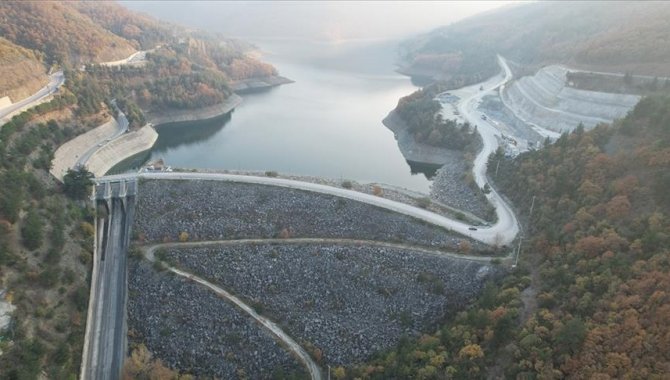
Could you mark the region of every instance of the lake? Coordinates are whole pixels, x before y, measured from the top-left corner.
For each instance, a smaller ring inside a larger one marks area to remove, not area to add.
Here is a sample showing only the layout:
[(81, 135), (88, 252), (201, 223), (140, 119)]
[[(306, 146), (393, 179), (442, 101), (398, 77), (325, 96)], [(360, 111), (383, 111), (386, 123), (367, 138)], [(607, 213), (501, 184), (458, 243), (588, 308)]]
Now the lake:
[(400, 152), (392, 132), (382, 124), (382, 120), (397, 104), (398, 99), (417, 90), (407, 77), (394, 73), (395, 41), (360, 40), (337, 43), (322, 43), (305, 40), (254, 40), (264, 53), (262, 59), (275, 65), (281, 74), (296, 82), (251, 94), (243, 94), (244, 102), (228, 116), (212, 122), (184, 124), (178, 127), (158, 128), (159, 140), (150, 153), (151, 159), (163, 158), (172, 167), (274, 171), (284, 173), (356, 180), (363, 182), (379, 182), (403, 187), (424, 193), (429, 191), (430, 181), (423, 173), (414, 173)]

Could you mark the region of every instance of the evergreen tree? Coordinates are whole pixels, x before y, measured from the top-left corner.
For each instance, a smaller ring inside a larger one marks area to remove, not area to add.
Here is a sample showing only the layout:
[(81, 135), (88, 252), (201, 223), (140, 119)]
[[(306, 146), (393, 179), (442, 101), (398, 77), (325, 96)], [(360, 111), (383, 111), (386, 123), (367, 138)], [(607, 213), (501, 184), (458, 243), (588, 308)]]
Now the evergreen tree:
[(64, 184), (64, 192), (69, 197), (76, 200), (81, 200), (86, 198), (90, 187), (93, 183), (92, 178), (95, 176), (84, 167), (80, 167), (75, 170), (69, 169), (63, 180)]

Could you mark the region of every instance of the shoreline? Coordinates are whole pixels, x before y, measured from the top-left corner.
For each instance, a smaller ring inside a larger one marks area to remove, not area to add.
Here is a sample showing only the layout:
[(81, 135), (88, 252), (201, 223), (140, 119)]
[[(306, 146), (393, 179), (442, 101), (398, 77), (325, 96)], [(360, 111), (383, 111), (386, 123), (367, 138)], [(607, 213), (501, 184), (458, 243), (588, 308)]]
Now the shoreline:
[[(170, 110), (159, 112), (146, 112), (148, 122), (145, 126), (136, 131), (124, 134), (97, 149), (84, 165), (97, 177), (101, 177), (114, 167), (125, 160), (149, 150), (154, 146), (158, 138), (157, 128), (167, 125), (188, 122), (205, 121), (218, 118), (230, 113), (243, 102), (243, 98), (236, 93), (232, 93), (224, 102), (215, 105), (189, 110)], [(61, 145), (59, 150), (65, 146), (72, 146), (76, 150), (82, 149), (81, 143), (88, 145), (78, 154), (70, 149), (66, 149), (76, 160), (82, 153), (100, 143), (102, 139), (100, 131), (107, 132), (106, 124), (91, 131), (84, 137), (77, 136)], [(254, 78), (232, 84), (240, 91), (252, 91), (294, 82), (287, 78), (279, 76)], [(51, 174), (61, 181), (68, 168), (74, 168), (73, 159), (65, 159), (61, 158), (55, 162), (65, 161), (58, 165), (58, 170), (52, 170)], [(112, 119), (108, 124), (116, 124), (116, 120)]]
[(454, 154), (461, 154), (453, 150), (428, 145), (417, 142), (409, 133), (407, 124), (401, 118), (394, 109), (381, 121), (387, 128), (393, 132), (399, 148), (404, 158), (408, 161), (419, 164), (441, 166), (449, 162), (452, 158)]
[(275, 76), (260, 77), (254, 78), (250, 78), (243, 80), (236, 81), (231, 83), (231, 87), (236, 94), (242, 94), (259, 90), (267, 89), (279, 86), (281, 85), (295, 83), (295, 81), (282, 76), (277, 75)]
[(218, 117), (227, 114), (242, 103), (243, 99), (238, 94), (233, 94), (223, 102), (215, 105), (189, 110), (170, 110), (158, 112), (146, 112), (148, 123), (159, 126), (165, 124), (196, 121), (201, 121)]

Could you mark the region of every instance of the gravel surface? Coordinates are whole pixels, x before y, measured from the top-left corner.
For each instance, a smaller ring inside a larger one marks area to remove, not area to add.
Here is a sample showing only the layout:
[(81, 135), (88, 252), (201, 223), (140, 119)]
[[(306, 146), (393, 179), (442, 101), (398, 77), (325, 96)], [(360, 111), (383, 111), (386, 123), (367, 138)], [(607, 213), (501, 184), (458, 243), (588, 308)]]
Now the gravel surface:
[(474, 189), (467, 184), (464, 178), (465, 173), (469, 171), (464, 160), (452, 160), (441, 167), (433, 178), (433, 182), (431, 188), (431, 197), (436, 200), (452, 207), (469, 212), (490, 222), (495, 216), (495, 212), (482, 193), (478, 190)]
[[(176, 240), (181, 232), (187, 232), (190, 240), (215, 240), (253, 238), (300, 237), (341, 238), (396, 242), (400, 241), (411, 244), (438, 247), (455, 251), (463, 237), (424, 223), (414, 218), (364, 203), (328, 195), (271, 186), (210, 181), (165, 181), (147, 180), (140, 184), (134, 230), (140, 240), (156, 242)], [(477, 249), (484, 249), (483, 245), (473, 241), (472, 246)]]
[(514, 113), (504, 105), (498, 95), (492, 95), (484, 97), (478, 109), (485, 113), (491, 118), (498, 122), (497, 127), (503, 133), (527, 141), (533, 147), (537, 146), (537, 142), (542, 143), (546, 139), (525, 123), (514, 115)]
[(212, 292), (192, 282), (166, 272), (158, 272), (146, 261), (130, 260), (128, 283), (129, 294), (127, 308), (130, 343), (144, 343), (148, 349), (169, 366), (194, 375), (227, 379), (245, 378), (254, 379), (273, 378), (276, 371), (293, 372), (308, 377), (301, 364), (279, 345), (270, 334), (239, 310)]
[(240, 296), (259, 311), (279, 324), (300, 343), (309, 342), (322, 350), (325, 364), (337, 365), (361, 362), (377, 351), (392, 347), (404, 335), (416, 335), (429, 329), (444, 317), (462, 309), (480, 291), (484, 282), (500, 271), (497, 267), (475, 262), (442, 257), (431, 254), (390, 248), (369, 246), (336, 246), (324, 244), (295, 245), (245, 244), (247, 245), (167, 248), (162, 249), (158, 256), (182, 269), (207, 279)]

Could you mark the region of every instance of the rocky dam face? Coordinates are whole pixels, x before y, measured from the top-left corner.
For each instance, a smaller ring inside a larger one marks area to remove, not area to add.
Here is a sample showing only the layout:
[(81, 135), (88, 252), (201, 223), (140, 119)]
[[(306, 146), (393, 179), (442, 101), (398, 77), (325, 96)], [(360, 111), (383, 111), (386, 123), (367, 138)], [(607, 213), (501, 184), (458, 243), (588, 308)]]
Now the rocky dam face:
[(624, 117), (639, 101), (640, 97), (636, 95), (610, 93), (577, 89), (568, 86), (567, 75), (570, 69), (560, 66), (553, 65), (542, 68), (535, 75), (523, 77), (515, 81), (502, 92), (502, 99), (505, 105), (519, 118), (525, 122), (556, 132), (571, 131), (581, 122), (587, 129), (593, 127), (599, 123), (610, 123), (615, 119)]
[(262, 185), (207, 181), (144, 180), (140, 185), (132, 234), (143, 247), (158, 245), (156, 255), (163, 264), (152, 264), (137, 256), (129, 262), (128, 324), (131, 343), (143, 343), (169, 366), (200, 376), (233, 377), (243, 373), (252, 378), (270, 378), (279, 373), (305, 374), (305, 370), (273, 335), (251, 319), (244, 311), (193, 281), (163, 269), (167, 266), (206, 280), (235, 295), (263, 317), (273, 321), (306, 350), (319, 366), (354, 364), (396, 344), (402, 336), (416, 336), (431, 329), (444, 317), (460, 310), (479, 293), (485, 283), (502, 274), (502, 268), (482, 260), (461, 258), (447, 253), (455, 251), (462, 238), (409, 217), (355, 201), (304, 191)]

